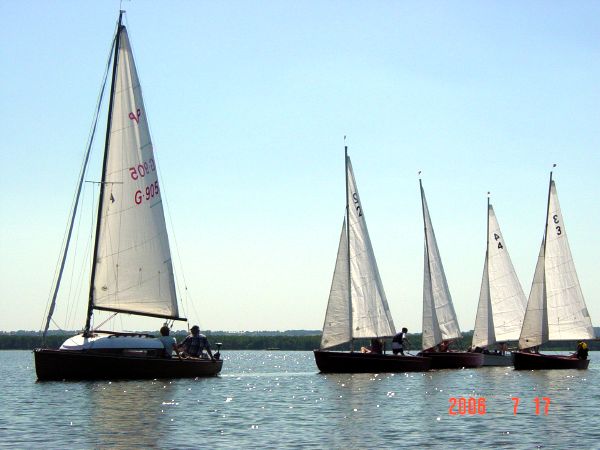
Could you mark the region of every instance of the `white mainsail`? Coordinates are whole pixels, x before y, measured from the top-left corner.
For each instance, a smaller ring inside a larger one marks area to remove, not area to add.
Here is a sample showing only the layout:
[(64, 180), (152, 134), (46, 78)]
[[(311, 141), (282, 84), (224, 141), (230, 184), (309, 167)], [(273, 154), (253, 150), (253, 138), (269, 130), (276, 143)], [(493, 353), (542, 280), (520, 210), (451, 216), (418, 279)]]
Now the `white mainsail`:
[(478, 308), (472, 344), (475, 347), (485, 347), (498, 342), (518, 339), (522, 326), (526, 303), (526, 298), (511, 260), (495, 214), (492, 205), (488, 205), (488, 225), (487, 248)]
[(595, 335), (576, 272), (557, 195), (556, 187), (551, 174), (550, 181), (547, 217), (545, 230), (519, 342), (519, 348), (524, 349), (540, 345), (550, 340), (563, 340), (594, 339)]
[[(395, 329), (377, 266), (353, 172), (350, 158), (346, 155), (347, 185), (347, 221), (342, 231), (334, 275), (328, 305), (321, 344), (323, 350), (349, 341), (354, 338), (389, 337), (395, 335)], [(345, 234), (348, 228), (349, 234)]]
[(103, 200), (99, 215), (100, 222), (97, 239), (97, 251), (93, 284), (93, 308), (177, 318), (178, 314), (174, 278), (157, 170), (140, 86), (126, 29), (121, 26), (117, 71), (114, 89), (114, 99), (107, 150)]
[(461, 337), (460, 330), (449, 290), (430, 217), (422, 184), (420, 180), (420, 185), (425, 233), (425, 258), (423, 297), (423, 328), (422, 347), (425, 351), (439, 344), (444, 340), (456, 339)]

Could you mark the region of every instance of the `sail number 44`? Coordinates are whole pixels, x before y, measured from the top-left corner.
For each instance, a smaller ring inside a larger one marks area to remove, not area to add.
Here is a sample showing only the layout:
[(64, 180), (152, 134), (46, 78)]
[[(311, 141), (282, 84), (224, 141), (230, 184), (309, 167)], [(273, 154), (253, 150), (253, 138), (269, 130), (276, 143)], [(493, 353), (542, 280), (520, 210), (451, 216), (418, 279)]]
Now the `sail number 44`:
[[(467, 398), (461, 397), (460, 398), (452, 397), (448, 399), (450, 404), (448, 411), (448, 414), (453, 416), (462, 415), (486, 415), (486, 397), (471, 397)], [(551, 401), (549, 397), (535, 397), (533, 401), (535, 405), (535, 414), (540, 415), (543, 411), (543, 415), (548, 415), (550, 405)], [(520, 397), (512, 397), (511, 399), (513, 403), (513, 415), (517, 414), (520, 402)]]

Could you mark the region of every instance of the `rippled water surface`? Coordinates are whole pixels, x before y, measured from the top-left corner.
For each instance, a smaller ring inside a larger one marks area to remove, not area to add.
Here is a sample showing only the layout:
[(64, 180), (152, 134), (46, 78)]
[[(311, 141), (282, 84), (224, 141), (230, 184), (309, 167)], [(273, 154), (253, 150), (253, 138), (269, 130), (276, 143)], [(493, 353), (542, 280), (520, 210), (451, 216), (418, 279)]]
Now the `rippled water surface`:
[[(600, 448), (600, 353), (591, 353), (592, 361), (588, 371), (559, 371), (517, 372), (510, 368), (489, 368), (408, 374), (323, 375), (318, 372), (311, 352), (226, 351), (222, 375), (211, 379), (97, 382), (36, 382), (32, 353), (25, 351), (0, 351), (0, 447), (31, 448), (345, 448), (353, 449), (370, 448)], [(451, 397), (485, 397), (485, 414), (449, 415)], [(551, 399), (548, 414), (544, 415), (544, 401), (540, 401), (540, 413), (536, 416), (535, 397)], [(513, 413), (513, 397), (520, 398), (517, 414)]]

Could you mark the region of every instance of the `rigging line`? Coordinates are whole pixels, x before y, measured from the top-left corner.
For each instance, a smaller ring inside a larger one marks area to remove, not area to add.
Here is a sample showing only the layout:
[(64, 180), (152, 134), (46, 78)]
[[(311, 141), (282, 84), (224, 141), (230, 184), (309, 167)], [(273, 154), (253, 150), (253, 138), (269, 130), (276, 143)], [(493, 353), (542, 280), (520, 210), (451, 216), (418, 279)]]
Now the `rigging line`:
[[(170, 206), (164, 188), (161, 192), (161, 196), (163, 197), (170, 226), (177, 257), (177, 262), (179, 266), (178, 274), (183, 280), (183, 288), (185, 292), (185, 298), (181, 293), (181, 288), (177, 282), (176, 288), (179, 293), (179, 297), (181, 298), (181, 304), (184, 316), (187, 316), (186, 312), (186, 308), (184, 304), (184, 299), (191, 303), (194, 314), (195, 317), (199, 317), (193, 301), (189, 300), (190, 294), (188, 288), (179, 248), (177, 237), (174, 226), (170, 209)], [(160, 177), (160, 171), (157, 175), (160, 179), (160, 184), (163, 185), (161, 175)], [(156, 160), (156, 153), (155, 158)]]
[(64, 247), (62, 255), (59, 259), (60, 265), (57, 276), (54, 281), (53, 294), (47, 310), (48, 315), (44, 329), (42, 342), (45, 343), (45, 337), (50, 324), (50, 320), (55, 308), (58, 291), (67, 256), (69, 243), (71, 236), (82, 186), (83, 179), (84, 179), (94, 139), (103, 98), (113, 53), (114, 41), (115, 37), (113, 40), (107, 61), (100, 92), (98, 98), (92, 124), (88, 138), (87, 147), (82, 165), (80, 170), (80, 174), (76, 192), (72, 203), (70, 223), (65, 233)]
[[(72, 299), (82, 298), (83, 293), (82, 291), (85, 287), (85, 281), (89, 276), (89, 264), (91, 253), (91, 248), (93, 241), (93, 235), (91, 231), (88, 237), (86, 246), (83, 252), (83, 259), (81, 262), (78, 280), (76, 283), (77, 289)], [(77, 311), (76, 303), (71, 310), (67, 324), (69, 327), (73, 327), (75, 315)], [(92, 218), (90, 222), (90, 226), (93, 227), (94, 222), (93, 217), (93, 211), (96, 209), (92, 207)], [(89, 204), (94, 205), (94, 192), (92, 188), (92, 200)]]
[(95, 328), (99, 329), (105, 324), (112, 319), (119, 313), (115, 312), (106, 319), (96, 327)]
[[(69, 285), (67, 297), (67, 305), (65, 313), (65, 323), (68, 327), (70, 323), (69, 321), (70, 313), (74, 301), (73, 296), (74, 275), (76, 266), (77, 257), (78, 255), (79, 241), (80, 231), (83, 214), (79, 214), (75, 234), (75, 242), (73, 245), (74, 248), (72, 258), (73, 263), (71, 268), (71, 272)], [(84, 185), (82, 192), (82, 203), (87, 191)]]

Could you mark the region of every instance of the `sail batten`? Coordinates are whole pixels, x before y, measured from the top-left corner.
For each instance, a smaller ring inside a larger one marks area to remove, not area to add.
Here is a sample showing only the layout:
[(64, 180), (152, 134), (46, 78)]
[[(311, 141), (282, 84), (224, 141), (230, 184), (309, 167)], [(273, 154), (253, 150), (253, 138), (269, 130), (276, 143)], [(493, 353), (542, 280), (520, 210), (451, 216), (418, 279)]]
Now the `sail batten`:
[(423, 297), (423, 328), (422, 348), (426, 350), (434, 347), (443, 341), (461, 338), (461, 334), (444, 271), (423, 188), (420, 181), (425, 237), (425, 259)]
[(551, 175), (550, 180), (547, 216), (544, 236), (539, 254), (522, 330), (519, 341), (519, 348), (525, 349), (540, 345), (551, 340), (565, 340), (594, 339), (595, 335), (576, 272), (569, 244), (555, 184)]
[(99, 309), (125, 311), (129, 313), (169, 318), (179, 318), (176, 296), (174, 277), (157, 169), (140, 85), (126, 28), (122, 26), (119, 31), (119, 43), (112, 113), (110, 117), (105, 173), (102, 185), (103, 193), (100, 208), (96, 255), (92, 288), (92, 308)]
[(396, 332), (378, 269), (355, 179), (350, 159), (346, 156), (347, 200), (347, 214), (341, 234), (333, 280), (331, 288), (321, 344), (321, 350), (348, 342), (355, 338), (392, 337)]

